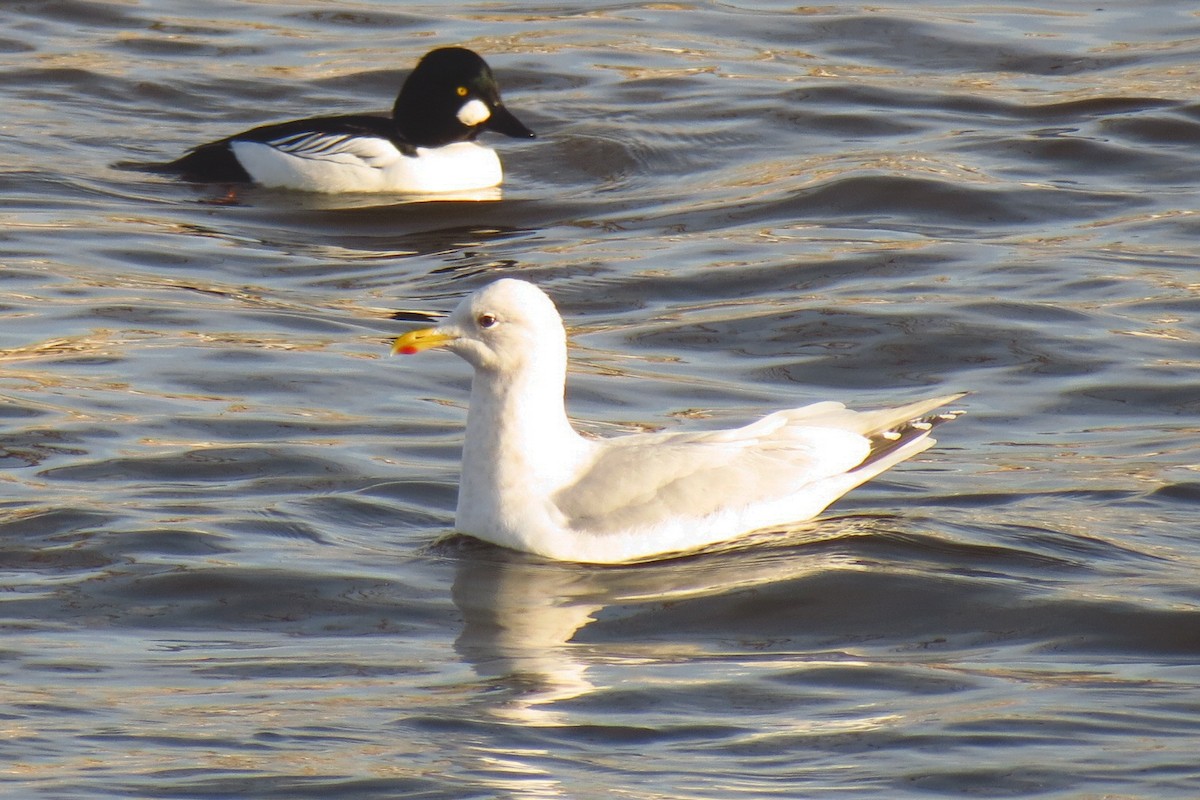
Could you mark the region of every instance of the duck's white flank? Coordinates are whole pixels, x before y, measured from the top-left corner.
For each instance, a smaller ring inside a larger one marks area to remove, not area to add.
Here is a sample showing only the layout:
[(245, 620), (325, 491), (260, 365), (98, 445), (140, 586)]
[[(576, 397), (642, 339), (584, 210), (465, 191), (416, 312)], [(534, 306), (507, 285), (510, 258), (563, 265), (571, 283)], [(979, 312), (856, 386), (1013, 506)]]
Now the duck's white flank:
[(502, 182), (503, 174), (499, 158), (493, 150), (473, 142), (460, 142), (436, 148), (416, 148), (416, 156), (407, 156), (385, 139), (373, 137), (342, 137), (311, 135), (303, 143), (271, 144), (248, 141), (233, 141), (231, 146), (241, 165), (256, 183), (268, 187), (327, 193), (373, 192), (424, 193), (458, 192), (497, 186)]

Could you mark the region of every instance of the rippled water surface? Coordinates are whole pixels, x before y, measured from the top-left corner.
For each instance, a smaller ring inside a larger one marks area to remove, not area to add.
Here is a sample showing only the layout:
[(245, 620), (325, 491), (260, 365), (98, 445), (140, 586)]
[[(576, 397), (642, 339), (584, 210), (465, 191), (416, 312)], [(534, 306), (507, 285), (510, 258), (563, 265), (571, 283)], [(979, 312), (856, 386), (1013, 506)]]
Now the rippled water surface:
[[(1189, 798), (1200, 796), (1200, 380), (1197, 186), (1200, 182), (1200, 19), (1192, 2), (1014, 4), (464, 3), (47, 0), (1, 5), (0, 240), (0, 577), (0, 794), (19, 798), (537, 798), (926, 797)], [(572, 328), (571, 413), (587, 432), (706, 428), (825, 398), (864, 408), (966, 389), (968, 415), (943, 428), (939, 446), (837, 502), (819, 522), (730, 551), (618, 569), (553, 564), (450, 537), (469, 370), (449, 354), (387, 360), (387, 340), (500, 274), (533, 279), (557, 299)], [(385, 109), (418, 56), (439, 44), (466, 44), (489, 58), (512, 110), (541, 136), (528, 142), (492, 137), (509, 175), (500, 201), (413, 203), (401, 197), (331, 198), (257, 190), (236, 197), (112, 167), (117, 161), (158, 160), (256, 124), (316, 114)]]

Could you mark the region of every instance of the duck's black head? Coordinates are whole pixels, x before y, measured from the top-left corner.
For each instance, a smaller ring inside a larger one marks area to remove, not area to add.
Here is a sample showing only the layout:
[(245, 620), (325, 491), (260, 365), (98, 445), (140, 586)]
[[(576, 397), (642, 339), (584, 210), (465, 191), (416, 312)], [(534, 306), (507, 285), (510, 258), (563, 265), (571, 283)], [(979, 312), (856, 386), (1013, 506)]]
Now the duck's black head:
[(473, 139), (486, 129), (513, 137), (532, 138), (536, 135), (506, 109), (501, 100), (498, 86), (491, 70), (479, 55), (468, 49), (456, 47), (434, 49), (424, 56), (405, 82), (394, 105), (393, 116), (400, 135), (413, 145), (433, 147)]

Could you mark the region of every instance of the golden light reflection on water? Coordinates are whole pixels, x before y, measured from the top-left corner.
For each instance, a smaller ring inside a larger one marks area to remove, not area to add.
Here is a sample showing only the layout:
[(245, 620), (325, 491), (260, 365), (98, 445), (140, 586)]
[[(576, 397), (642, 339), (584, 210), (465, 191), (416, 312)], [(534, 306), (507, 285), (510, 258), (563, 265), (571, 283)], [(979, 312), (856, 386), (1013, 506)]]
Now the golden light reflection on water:
[[(1194, 773), (1193, 687), (1179, 633), (1194, 622), (1195, 391), (1190, 171), (1197, 78), (1190, 39), (1166, 29), (1196, 13), (1035, 9), (657, 4), (616, 8), (471, 8), (422, 16), (364, 1), (296, 15), (269, 1), (157, 18), (151, 3), (80, 3), (63, 12), (29, 3), (8, 104), (10, 257), (3, 275), (5, 426), (4, 581), (6, 693), (0, 735), (17, 753), (0, 771), (44, 794), (286, 793), (297, 776), (332, 794), (353, 778), (412, 779), (466, 795), (594, 797), (699, 787), (695, 793), (754, 796), (815, 787), (857, 792), (942, 771), (941, 793), (1023, 793), (1008, 781), (1015, 755), (1073, 783), (1060, 792), (1151, 791)], [(617, 432), (749, 414), (814, 394), (879, 399), (933, 378), (977, 391), (935, 452), (847, 500), (853, 509), (897, 509), (894, 520), (816, 529), (816, 552), (769, 541), (688, 562), (601, 573), (561, 565), (444, 561), (422, 548), (448, 524), (466, 374), (461, 365), (382, 371), (391, 309), (445, 307), (492, 273), (530, 276), (578, 306), (573, 353), (590, 428)], [(489, 55), (513, 108), (545, 123), (528, 147), (495, 141), (513, 181), (503, 203), (420, 204), (248, 194), (226, 207), (173, 183), (108, 168), (135, 153), (154, 159), (267, 119), (385, 105), (420, 52), (452, 38)], [(803, 316), (862, 321), (834, 344), (864, 358), (852, 381), (833, 387), (793, 384), (837, 366), (826, 341), (795, 341)], [(888, 593), (897, 575), (924, 588), (959, 582), (902, 616)], [(810, 201), (846, 185), (867, 195), (861, 210)], [(828, 605), (809, 588), (853, 574), (853, 594)], [(352, 604), (365, 579), (397, 597), (366, 610)], [(942, 337), (916, 378), (893, 362)], [(895, 186), (951, 200), (910, 210)], [(978, 611), (947, 644), (961, 606)], [(254, 591), (280, 573), (286, 594)], [(1030, 620), (1019, 615), (1030, 597), (1046, 599)], [(775, 615), (774, 630), (740, 608)], [(1045, 633), (1068, 610), (1089, 612)], [(990, 767), (988, 785), (960, 777)]]

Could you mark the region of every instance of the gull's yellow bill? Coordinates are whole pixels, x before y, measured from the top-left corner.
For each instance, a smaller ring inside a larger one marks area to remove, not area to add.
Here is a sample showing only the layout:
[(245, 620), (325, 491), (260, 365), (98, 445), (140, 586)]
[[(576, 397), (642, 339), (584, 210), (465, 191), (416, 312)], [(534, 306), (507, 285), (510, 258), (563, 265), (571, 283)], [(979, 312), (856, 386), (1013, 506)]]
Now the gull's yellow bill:
[(425, 350), (442, 346), (451, 341), (456, 337), (437, 328), (426, 328), (408, 332), (396, 339), (391, 350), (392, 355), (400, 354), (411, 355)]

